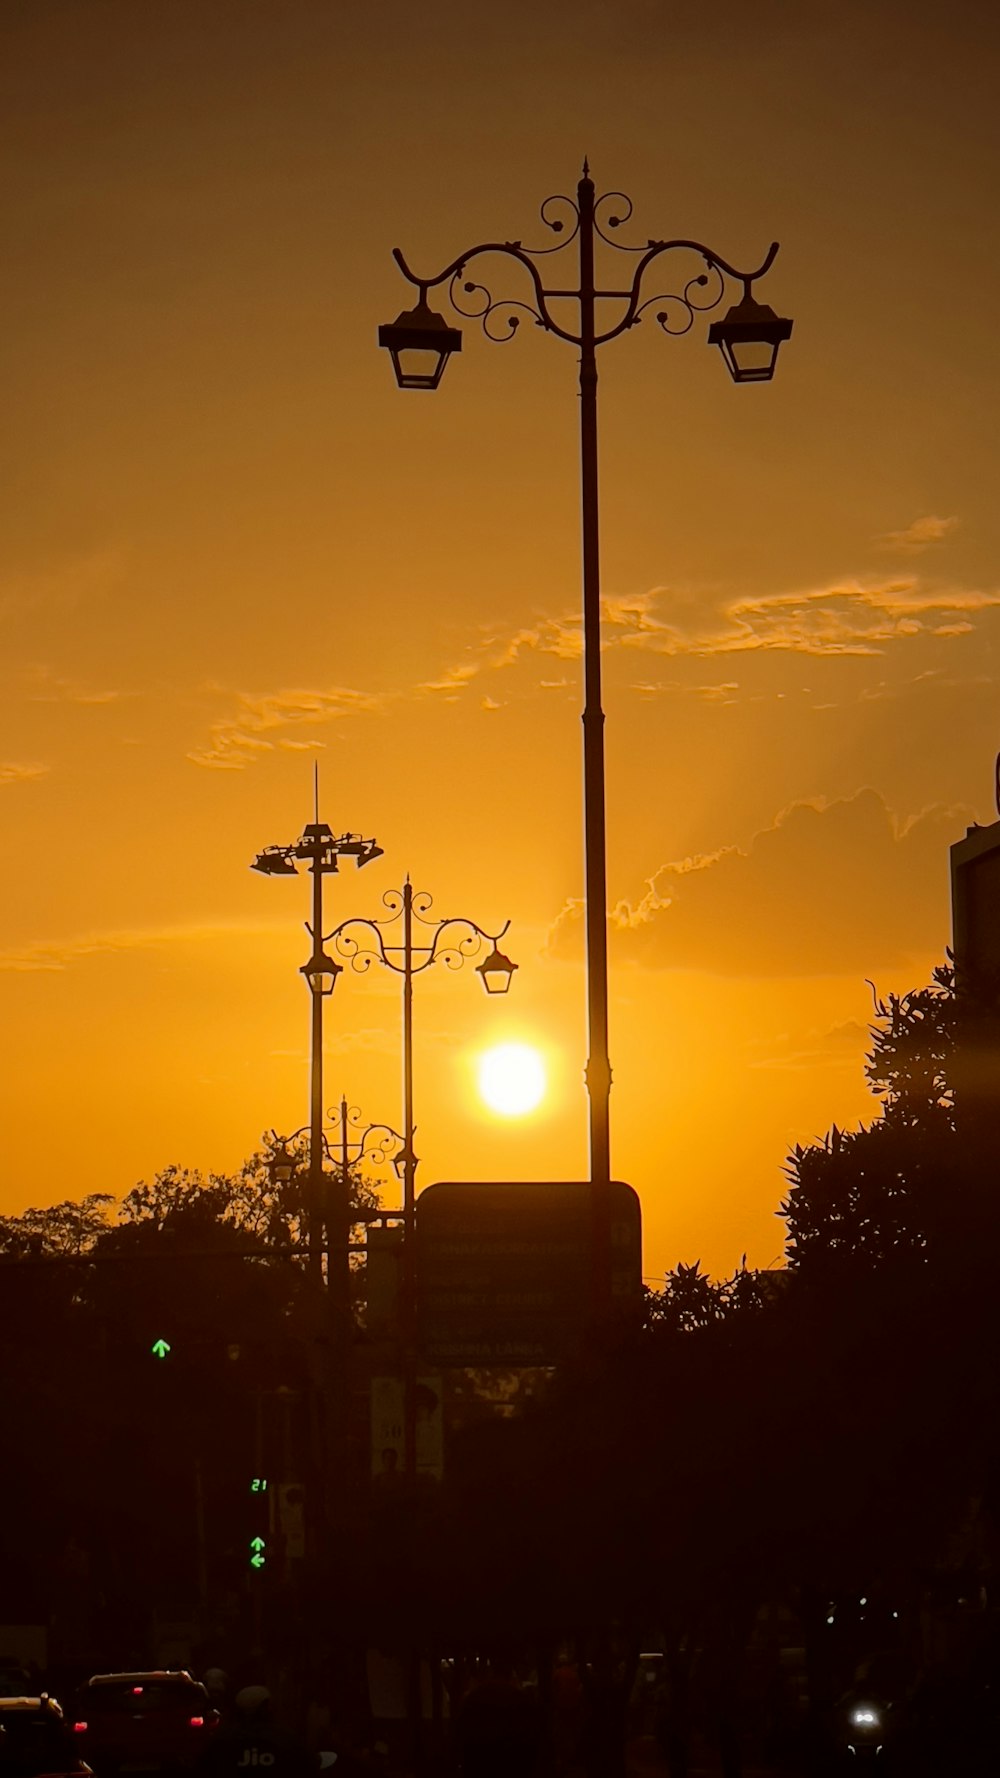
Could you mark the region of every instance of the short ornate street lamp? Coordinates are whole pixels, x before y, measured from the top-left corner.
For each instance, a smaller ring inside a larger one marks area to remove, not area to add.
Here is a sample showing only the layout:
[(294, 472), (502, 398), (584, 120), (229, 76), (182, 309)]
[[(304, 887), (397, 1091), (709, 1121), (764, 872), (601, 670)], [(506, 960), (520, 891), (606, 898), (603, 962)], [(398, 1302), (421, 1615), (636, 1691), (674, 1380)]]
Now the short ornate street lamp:
[[(379, 332), (379, 343), (390, 352), (400, 388), (437, 389), (450, 356), (460, 349), (462, 335), (428, 306), (428, 292), (443, 286), (456, 313), (479, 321), (487, 337), (499, 343), (513, 339), (523, 317), (580, 351), (584, 700), (585, 893), (588, 1012), (588, 1054), (585, 1075), (589, 1100), (590, 1168), (593, 1190), (594, 1314), (600, 1321), (610, 1307), (610, 1063), (608, 1053), (604, 718), (601, 706), (600, 603), (596, 349), (637, 326), (651, 312), (667, 334), (686, 334), (699, 316), (720, 306), (730, 279), (743, 284), (742, 299), (709, 328), (709, 343), (718, 346), (735, 382), (770, 381), (781, 343), (790, 337), (793, 324), (756, 299), (753, 286), (768, 270), (778, 249), (775, 242), (755, 272), (738, 271), (712, 249), (695, 240), (675, 239), (626, 244), (615, 233), (632, 217), (632, 201), (617, 191), (597, 196), (585, 161), (575, 202), (567, 196), (551, 196), (541, 205), (541, 222), (560, 239), (550, 246), (527, 248), (519, 241), (488, 241), (466, 249), (436, 274), (425, 278), (412, 272), (398, 247), (393, 255), (403, 275), (418, 292), (418, 304)], [(492, 256), (514, 261), (527, 276), (526, 297), (495, 297), (488, 285), (469, 275), (472, 264)], [(663, 254), (692, 254), (703, 268), (683, 277), (673, 291), (645, 296), (646, 276)], [(596, 242), (635, 258), (632, 279), (600, 287), (595, 281)], [(544, 280), (542, 261), (563, 251), (578, 241), (578, 282), (574, 289)], [(556, 320), (552, 302), (578, 304), (576, 331)]]
[[(350, 1233), (352, 1224), (398, 1219), (399, 1212), (351, 1205), (351, 1171), (366, 1158), (377, 1166), (395, 1160), (391, 1150), (403, 1151), (403, 1138), (385, 1123), (362, 1124), (361, 1112), (342, 1098), (338, 1109), (329, 1111), (331, 1140), (321, 1129), (319, 1180), (313, 1165), (314, 1139), (311, 1126), (304, 1126), (285, 1137), (272, 1130), (267, 1136), (266, 1168), (273, 1186), (287, 1186), (304, 1166), (306, 1171), (310, 1224), (315, 1213), (325, 1227), (327, 1268), (326, 1311), (328, 1358), (319, 1392), (325, 1419), (325, 1454), (318, 1462), (319, 1473), (323, 1477), (322, 1506), (317, 1515), (326, 1526), (331, 1559), (341, 1543), (337, 1529), (346, 1525), (350, 1491), (349, 1437), (353, 1344), (353, 1322), (350, 1291)], [(306, 1135), (310, 1146), (305, 1156), (293, 1146)]]
[[(385, 1123), (362, 1123), (362, 1112), (342, 1097), (339, 1106), (326, 1111), (329, 1122), (321, 1132), (321, 1173), (320, 1214), (326, 1226), (327, 1285), (332, 1304), (349, 1302), (349, 1230), (351, 1223), (367, 1223), (399, 1217), (400, 1212), (350, 1206), (351, 1171), (366, 1158), (377, 1166), (390, 1163), (398, 1174), (405, 1147), (403, 1135)], [(301, 1137), (312, 1135), (309, 1124), (285, 1136), (272, 1129), (265, 1138), (268, 1146), (265, 1161), (271, 1184), (279, 1187), (289, 1184), (305, 1163), (311, 1181), (311, 1149), (304, 1155), (293, 1146)]]

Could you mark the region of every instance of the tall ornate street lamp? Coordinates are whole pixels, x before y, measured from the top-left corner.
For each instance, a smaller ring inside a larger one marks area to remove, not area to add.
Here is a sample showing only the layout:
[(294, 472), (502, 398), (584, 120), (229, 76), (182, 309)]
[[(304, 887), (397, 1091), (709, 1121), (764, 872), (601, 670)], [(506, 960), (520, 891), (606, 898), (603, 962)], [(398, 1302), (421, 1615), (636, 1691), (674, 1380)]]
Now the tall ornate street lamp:
[(408, 876), (401, 891), (386, 891), (382, 899), (388, 913), (381, 919), (357, 917), (345, 919), (324, 940), (357, 971), (366, 972), (374, 960), (403, 978), (403, 1089), (404, 1111), (402, 1148), (393, 1163), (403, 1182), (403, 1314), (405, 1473), (411, 1485), (416, 1481), (416, 1332), (415, 1183), (417, 1160), (414, 1148), (413, 1057), (413, 978), (440, 961), (453, 970), (479, 954), (487, 943), (491, 950), (476, 967), (488, 995), (506, 994), (517, 966), (497, 948), (510, 923), (492, 934), (467, 917), (452, 917), (437, 921), (428, 918), (433, 903), (430, 894), (414, 892)]
[[(435, 275), (423, 278), (411, 271), (399, 248), (393, 255), (403, 275), (419, 293), (416, 306), (379, 330), (379, 344), (389, 351), (401, 389), (437, 389), (448, 360), (461, 346), (461, 333), (428, 307), (427, 292), (443, 285), (456, 313), (480, 322), (487, 337), (497, 343), (513, 339), (523, 317), (580, 350), (583, 613), (585, 699), (583, 715), (586, 939), (589, 1049), (585, 1075), (589, 1101), (590, 1164), (593, 1198), (595, 1315), (601, 1320), (610, 1306), (610, 1062), (608, 1057), (605, 803), (603, 717), (601, 705), (600, 612), (596, 349), (635, 327), (651, 309), (660, 328), (668, 334), (686, 334), (698, 316), (719, 307), (731, 279), (742, 285), (742, 298), (708, 329), (708, 342), (719, 347), (734, 382), (769, 381), (774, 371), (779, 347), (791, 334), (792, 324), (754, 297), (754, 283), (767, 272), (779, 248), (775, 242), (756, 271), (741, 272), (704, 244), (688, 239), (654, 240), (629, 246), (613, 235), (632, 215), (632, 202), (622, 193), (597, 195), (585, 161), (575, 200), (563, 195), (548, 197), (539, 210), (544, 226), (564, 239), (545, 247), (525, 248), (520, 241), (485, 242), (466, 249)], [(472, 263), (498, 255), (516, 262), (528, 278), (527, 298), (494, 296), (490, 287), (468, 275)], [(683, 250), (695, 256), (704, 266), (668, 293), (644, 296), (647, 272), (663, 255)], [(635, 258), (633, 276), (620, 287), (595, 284), (596, 240)], [(578, 284), (570, 289), (544, 280), (540, 260), (563, 251), (578, 241)], [(575, 332), (555, 320), (550, 304), (555, 300), (578, 304), (578, 326)]]

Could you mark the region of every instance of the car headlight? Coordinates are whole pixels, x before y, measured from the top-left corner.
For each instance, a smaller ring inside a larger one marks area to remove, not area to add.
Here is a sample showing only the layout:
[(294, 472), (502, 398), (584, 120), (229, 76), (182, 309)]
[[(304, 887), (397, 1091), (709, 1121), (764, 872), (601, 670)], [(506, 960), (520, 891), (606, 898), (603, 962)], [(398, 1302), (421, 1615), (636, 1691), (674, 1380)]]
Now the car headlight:
[(877, 1727), (881, 1721), (880, 1712), (871, 1705), (853, 1707), (851, 1714), (851, 1723), (857, 1727), (870, 1728)]

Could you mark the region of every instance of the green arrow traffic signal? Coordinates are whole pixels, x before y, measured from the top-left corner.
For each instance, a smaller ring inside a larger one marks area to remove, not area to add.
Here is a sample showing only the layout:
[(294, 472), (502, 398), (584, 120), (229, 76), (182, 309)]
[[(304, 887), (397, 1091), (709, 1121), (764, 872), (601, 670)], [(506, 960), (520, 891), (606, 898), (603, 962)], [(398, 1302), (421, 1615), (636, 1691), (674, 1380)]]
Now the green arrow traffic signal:
[(266, 1559), (263, 1554), (257, 1553), (251, 1556), (250, 1561), (251, 1566), (258, 1570), (262, 1569), (266, 1563)]
[(256, 1553), (262, 1552), (266, 1548), (265, 1540), (258, 1535), (250, 1540), (250, 1549)]
[(162, 1360), (166, 1358), (171, 1350), (169, 1343), (161, 1337), (152, 1344), (151, 1351), (156, 1358)]

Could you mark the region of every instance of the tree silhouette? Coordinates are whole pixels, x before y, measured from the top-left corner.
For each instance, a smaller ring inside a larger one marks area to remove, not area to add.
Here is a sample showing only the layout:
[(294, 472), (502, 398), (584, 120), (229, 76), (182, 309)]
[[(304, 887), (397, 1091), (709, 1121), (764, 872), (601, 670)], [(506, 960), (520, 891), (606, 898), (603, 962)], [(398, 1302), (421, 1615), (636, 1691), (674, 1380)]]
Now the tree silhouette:
[(875, 995), (876, 1024), (871, 1029), (872, 1047), (866, 1059), (865, 1072), (873, 1091), (882, 1099), (884, 1120), (896, 1126), (940, 1129), (943, 1118), (953, 1128), (955, 1091), (954, 1066), (961, 1035), (963, 1007), (955, 991), (955, 971), (949, 964), (934, 969), (932, 985), (898, 996), (891, 994), (884, 1000)]
[(739, 1266), (728, 1279), (714, 1280), (701, 1270), (700, 1258), (690, 1265), (681, 1262), (666, 1275), (662, 1291), (645, 1288), (645, 1325), (661, 1335), (666, 1332), (682, 1334), (702, 1330), (738, 1312), (747, 1313), (762, 1307), (769, 1296), (771, 1288), (766, 1275), (747, 1268), (745, 1253)]
[(111, 1194), (94, 1193), (77, 1202), (70, 1200), (46, 1208), (31, 1208), (16, 1216), (0, 1217), (0, 1255), (15, 1259), (79, 1256), (91, 1250), (99, 1237), (109, 1226), (109, 1208), (115, 1201)]
[(954, 1077), (963, 1029), (963, 1007), (955, 993), (954, 970), (940, 965), (930, 986), (875, 1002), (876, 1019), (864, 1071), (882, 1103), (878, 1119), (851, 1132), (834, 1126), (820, 1142), (794, 1147), (784, 1167), (790, 1188), (777, 1213), (786, 1223), (788, 1264), (793, 1270), (814, 1272), (831, 1268), (865, 1272), (905, 1258), (925, 1259), (929, 1248), (942, 1249), (953, 1231), (968, 1160), (956, 1138)]
[[(329, 1358), (327, 1298), (308, 1266), (302, 1174), (273, 1185), (263, 1153), (257, 1153), (232, 1177), (169, 1166), (132, 1188), (120, 1205), (103, 1192), (0, 1220), (0, 1367), (5, 1379), (5, 1442), (16, 1455), (6, 1474), (0, 1562), (11, 1607), (32, 1621), (53, 1615), (56, 1658), (142, 1662), (144, 1618), (152, 1605), (184, 1616), (206, 1577), (213, 1597), (239, 1596), (246, 1588), (250, 1480), (258, 1471), (318, 1488), (323, 1449), (316, 1429)], [(352, 1206), (370, 1206), (378, 1194), (355, 1167), (347, 1178)]]

